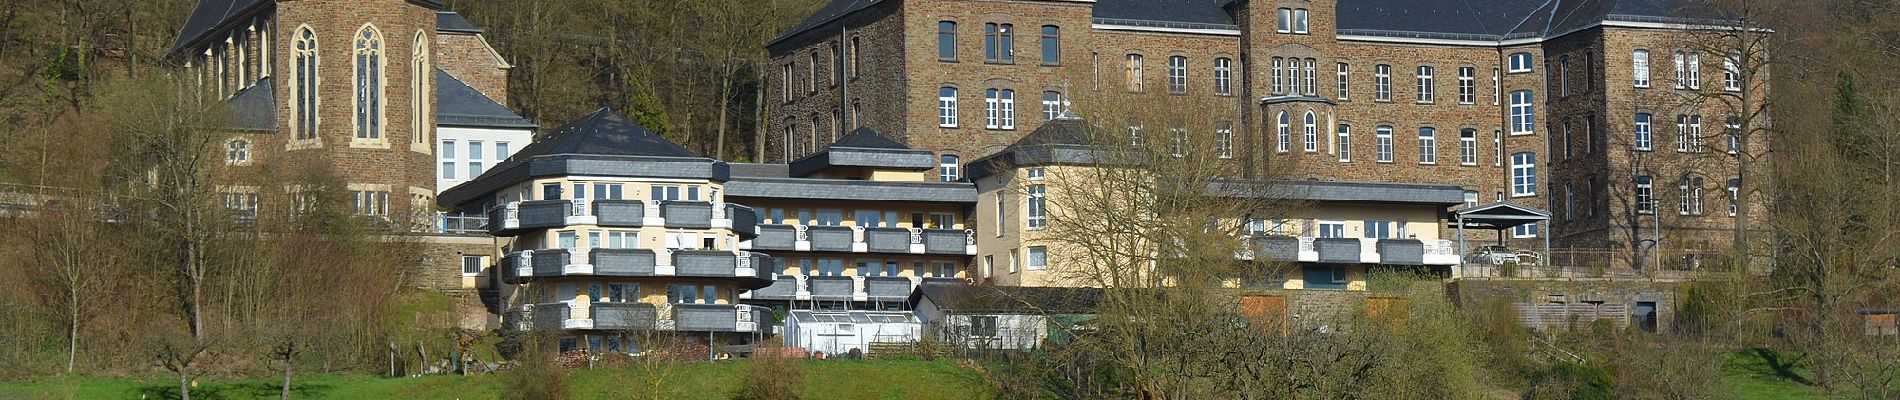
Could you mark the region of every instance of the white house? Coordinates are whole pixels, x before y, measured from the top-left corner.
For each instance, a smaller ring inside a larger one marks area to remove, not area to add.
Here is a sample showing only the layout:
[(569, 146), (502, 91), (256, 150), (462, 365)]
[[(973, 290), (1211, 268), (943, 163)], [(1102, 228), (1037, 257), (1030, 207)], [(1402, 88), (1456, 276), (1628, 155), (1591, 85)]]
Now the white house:
[(1093, 310), (1100, 297), (1100, 290), (1095, 288), (1031, 287), (955, 284), (924, 284), (913, 293), (909, 304), (923, 324), (924, 332), (934, 340), (968, 349), (987, 350), (1017, 350), (1038, 348), (1050, 335), (1052, 326), (1074, 323), (1094, 314)]

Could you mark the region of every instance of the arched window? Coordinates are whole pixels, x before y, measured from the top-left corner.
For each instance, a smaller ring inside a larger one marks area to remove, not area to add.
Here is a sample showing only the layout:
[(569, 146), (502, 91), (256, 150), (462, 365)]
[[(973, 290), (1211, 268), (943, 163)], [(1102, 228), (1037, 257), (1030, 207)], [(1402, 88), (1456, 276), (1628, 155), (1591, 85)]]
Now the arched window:
[(429, 133), (429, 119), (433, 114), (428, 100), (432, 92), (430, 80), (434, 74), (430, 62), (430, 50), (426, 34), (419, 30), (415, 36), (412, 52), (411, 73), (412, 82), (409, 96), (412, 110), (412, 132), (413, 144), (424, 145), (428, 143)]
[(228, 164), (238, 165), (247, 164), (250, 160), (250, 156), (249, 141), (242, 139), (234, 139), (226, 143), (226, 160)]
[(318, 102), (318, 94), (320, 90), (318, 41), (312, 29), (306, 26), (299, 28), (294, 37), (293, 54), (293, 69), (294, 83), (292, 91), (295, 138), (301, 140), (316, 139), (319, 123), (317, 114)]
[(1290, 118), (1287, 112), (1282, 111), (1277, 114), (1276, 133), (1277, 133), (1276, 148), (1277, 152), (1287, 152), (1290, 148)]
[(1304, 114), (1303, 127), (1304, 151), (1309, 152), (1317, 152), (1317, 122), (1315, 113), (1309, 110)]
[(355, 90), (354, 108), (355, 138), (361, 140), (378, 140), (382, 138), (383, 129), (383, 91), (384, 75), (383, 42), (381, 33), (371, 25), (364, 25), (354, 37), (353, 46)]

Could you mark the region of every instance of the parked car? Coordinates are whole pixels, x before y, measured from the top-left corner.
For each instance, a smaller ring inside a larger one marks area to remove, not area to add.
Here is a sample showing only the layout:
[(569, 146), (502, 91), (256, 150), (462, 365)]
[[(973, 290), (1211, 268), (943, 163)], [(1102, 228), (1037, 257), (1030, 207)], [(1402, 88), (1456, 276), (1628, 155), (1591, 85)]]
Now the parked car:
[(1465, 264), (1500, 265), (1519, 262), (1519, 257), (1518, 252), (1502, 245), (1482, 245), (1466, 254)]

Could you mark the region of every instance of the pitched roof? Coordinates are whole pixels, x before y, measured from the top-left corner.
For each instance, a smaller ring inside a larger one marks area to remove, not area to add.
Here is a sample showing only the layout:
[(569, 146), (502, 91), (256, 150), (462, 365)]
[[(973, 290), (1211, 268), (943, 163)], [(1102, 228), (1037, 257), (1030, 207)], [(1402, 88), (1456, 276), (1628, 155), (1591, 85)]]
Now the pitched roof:
[(796, 177), (807, 177), (832, 168), (843, 167), (860, 167), (909, 170), (927, 170), (935, 167), (937, 163), (935, 155), (928, 151), (914, 149), (887, 138), (873, 130), (861, 127), (822, 150), (789, 163), (789, 175)]
[(436, 68), (435, 73), (437, 83), (436, 90), (437, 101), (436, 116), (438, 125), (515, 128), (535, 128), (535, 124), (520, 116), (464, 82), (443, 70)]
[[(265, 6), (275, 4), (275, 0), (199, 0), (172, 45), (167, 51), (167, 56), (176, 55), (182, 50), (193, 47), (215, 32), (221, 31), (229, 25), (235, 25), (239, 19), (249, 17)], [(408, 2), (432, 9), (440, 9), (443, 5), (442, 0), (408, 0)]]
[(469, 33), (478, 34), (483, 32), (482, 28), (476, 26), (472, 23), (464, 16), (458, 13), (450, 11), (439, 11), (436, 13), (437, 21), (436, 31), (440, 32)]
[(603, 155), (695, 158), (701, 156), (658, 135), (613, 109), (604, 107), (589, 115), (559, 127), (520, 150), (511, 160), (543, 155)]
[(962, 314), (1026, 314), (1041, 315), (1064, 314), (1093, 314), (1100, 301), (1102, 290), (1098, 288), (1038, 287), (927, 283), (913, 292), (909, 301), (913, 308), (923, 299), (927, 298), (945, 313)]
[(1289, 181), (1225, 180), (1209, 183), (1208, 195), (1250, 198), (1271, 198), (1336, 203), (1380, 203), (1449, 206), (1464, 203), (1464, 188), (1454, 185), (1372, 182), (1336, 181)]
[(798, 34), (825, 24), (849, 14), (887, 0), (831, 0), (823, 6), (769, 42), (768, 47)]
[(225, 123), (228, 128), (241, 131), (274, 132), (279, 130), (278, 110), (272, 77), (265, 77), (252, 86), (241, 90), (225, 101), (230, 115)]
[[(1226, 28), (1231, 28), (1236, 24), (1231, 15), (1223, 9), (1223, 5), (1231, 0), (1098, 0), (1093, 6), (1092, 17), (1100, 22), (1127, 22), (1134, 21), (1167, 22), (1182, 24), (1174, 27), (1195, 28), (1206, 27), (1194, 25), (1220, 25)], [(1149, 25), (1141, 22), (1134, 22), (1139, 25)]]

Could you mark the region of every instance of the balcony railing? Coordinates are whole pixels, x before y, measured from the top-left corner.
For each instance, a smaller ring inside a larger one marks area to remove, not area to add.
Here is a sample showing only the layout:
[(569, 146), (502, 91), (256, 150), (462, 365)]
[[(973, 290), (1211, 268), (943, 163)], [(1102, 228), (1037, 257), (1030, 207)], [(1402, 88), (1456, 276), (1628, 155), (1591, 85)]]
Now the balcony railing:
[(752, 208), (738, 204), (689, 201), (642, 202), (637, 200), (587, 199), (543, 200), (510, 202), (488, 210), (485, 227), (489, 233), (498, 236), (515, 236), (524, 230), (556, 228), (575, 225), (590, 225), (612, 227), (655, 227), (701, 229), (729, 229), (746, 240), (757, 236), (757, 213)]
[(806, 251), (907, 254), (975, 255), (975, 236), (973, 231), (948, 229), (890, 228), (871, 228), (836, 226), (813, 226), (768, 224), (758, 226), (758, 238), (740, 243), (740, 248), (773, 251)]
[(959, 278), (917, 277), (814, 276), (798, 275), (780, 275), (770, 286), (741, 293), (739, 298), (749, 300), (773, 301), (796, 300), (856, 301), (902, 301), (908, 298), (913, 289), (923, 284), (961, 282)]
[(769, 279), (772, 272), (779, 268), (767, 254), (744, 251), (649, 249), (544, 249), (514, 252), (503, 256), (502, 266), (510, 283), (519, 283), (530, 279), (570, 276), (649, 277), (663, 277), (674, 276), (689, 277)]
[(527, 329), (593, 330), (602, 331), (665, 330), (719, 332), (770, 332), (772, 324), (771, 311), (763, 307), (740, 304), (679, 304), (657, 305), (645, 303), (576, 303), (557, 302), (527, 305), (525, 310), (530, 314)]
[(1442, 266), (1457, 265), (1458, 261), (1451, 242), (1446, 240), (1390, 239), (1324, 238), (1279, 236), (1252, 237), (1249, 249), (1236, 253), (1238, 259), (1269, 261), (1351, 264), (1426, 265)]

